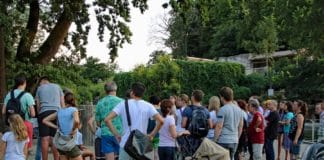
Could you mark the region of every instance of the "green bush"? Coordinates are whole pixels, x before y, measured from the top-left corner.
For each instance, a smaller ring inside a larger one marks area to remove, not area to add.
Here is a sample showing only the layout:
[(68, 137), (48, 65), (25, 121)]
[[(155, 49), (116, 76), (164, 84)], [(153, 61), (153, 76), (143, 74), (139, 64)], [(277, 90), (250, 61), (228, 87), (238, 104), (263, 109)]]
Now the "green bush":
[[(244, 75), (244, 70), (243, 66), (239, 64), (219, 62), (196, 62), (180, 60), (172, 60), (167, 56), (162, 56), (158, 61), (158, 63), (148, 66), (139, 66), (132, 72), (120, 73), (115, 75), (114, 80), (119, 86), (118, 95), (124, 95), (127, 89), (130, 88), (131, 83), (138, 81), (144, 83), (147, 88), (146, 97), (153, 94), (166, 98), (171, 95), (182, 93), (191, 94), (192, 90), (197, 89), (202, 89), (205, 93), (205, 103), (212, 95), (217, 95), (221, 87), (226, 86), (234, 88), (236, 87)], [(238, 88), (240, 92), (239, 98), (246, 98), (250, 92), (245, 88)]]

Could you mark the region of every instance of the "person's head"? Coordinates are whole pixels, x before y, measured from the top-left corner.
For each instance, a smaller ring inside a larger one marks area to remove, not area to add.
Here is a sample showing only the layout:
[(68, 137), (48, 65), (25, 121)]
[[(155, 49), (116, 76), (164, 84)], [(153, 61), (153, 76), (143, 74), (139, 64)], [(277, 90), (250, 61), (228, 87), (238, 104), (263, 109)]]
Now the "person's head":
[(317, 103), (315, 106), (315, 110), (316, 114), (320, 115), (323, 110), (322, 109), (322, 104), (321, 103)]
[(65, 101), (65, 103), (67, 106), (71, 106), (76, 107), (76, 101), (74, 96), (73, 93), (69, 92), (67, 93), (66, 93), (64, 97)]
[(273, 111), (277, 110), (277, 108), (278, 104), (276, 100), (269, 100), (268, 107), (269, 110)]
[(169, 99), (173, 104), (174, 105), (175, 105), (177, 97), (178, 96), (173, 95), (169, 97)]
[(50, 82), (50, 81), (49, 77), (45, 76), (44, 76), (39, 79), (39, 83), (40, 85), (45, 84)]
[(157, 106), (160, 105), (161, 100), (159, 96), (154, 95), (149, 97), (149, 102), (153, 105)]
[(194, 90), (192, 93), (191, 101), (192, 100), (194, 102), (199, 103), (203, 100), (204, 94), (202, 90)]
[(107, 94), (115, 94), (117, 90), (117, 84), (113, 81), (109, 82), (108, 82), (104, 85), (104, 89), (106, 93)]
[(23, 120), (20, 115), (16, 114), (14, 114), (9, 116), (8, 120), (10, 127), (11, 130), (14, 134), (17, 141), (22, 141), (27, 139), (28, 138), (27, 129), (25, 125)]
[(222, 89), (221, 87), (220, 94), (219, 92), (222, 103), (231, 102), (233, 101), (234, 97), (233, 90), (229, 87), (223, 87)]
[(134, 98), (142, 98), (144, 95), (146, 89), (144, 85), (145, 84), (143, 84), (139, 82), (136, 82), (132, 84), (131, 89), (131, 97)]
[(279, 110), (287, 110), (285, 108), (286, 102), (287, 101), (280, 101), (279, 106)]
[(259, 102), (255, 99), (250, 99), (248, 103), (249, 105), (249, 111), (253, 113), (257, 112), (259, 107)]
[(212, 96), (209, 100), (208, 110), (211, 111), (218, 111), (220, 106), (220, 99), (216, 96)]
[(293, 106), (293, 111), (296, 113), (300, 113), (304, 115), (304, 117), (307, 113), (307, 109), (308, 111), (307, 105), (304, 101), (300, 100), (295, 100)]
[(189, 99), (188, 95), (184, 94), (180, 94), (182, 95), (179, 95), (176, 101), (176, 106), (181, 107), (187, 106), (189, 103)]
[(285, 106), (284, 110), (287, 112), (293, 112), (293, 103), (290, 101), (286, 101), (288, 102), (285, 102), (284, 108)]
[(130, 97), (131, 99), (131, 89), (128, 89), (125, 93), (125, 98), (129, 99)]
[(165, 99), (161, 101), (161, 105), (160, 105), (162, 116), (165, 117), (171, 113), (173, 104), (172, 103), (169, 99)]
[(15, 77), (15, 80), (14, 89), (18, 89), (16, 88), (20, 87), (24, 90), (26, 87), (27, 81), (25, 76), (23, 75), (19, 75)]
[(237, 100), (237, 103), (240, 108), (244, 111), (247, 111), (248, 110), (246, 101), (244, 100)]

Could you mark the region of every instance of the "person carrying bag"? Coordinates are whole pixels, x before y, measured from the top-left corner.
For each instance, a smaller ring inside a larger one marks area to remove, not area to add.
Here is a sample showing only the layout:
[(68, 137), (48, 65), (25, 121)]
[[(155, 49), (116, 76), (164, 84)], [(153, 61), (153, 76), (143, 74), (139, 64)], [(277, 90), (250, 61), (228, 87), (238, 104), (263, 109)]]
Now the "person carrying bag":
[(131, 132), (130, 131), (130, 135), (128, 138), (124, 147), (125, 151), (132, 157), (137, 160), (149, 160), (151, 159), (149, 158), (154, 156), (153, 147), (153, 143), (151, 142), (149, 137), (137, 129), (133, 130), (131, 128), (131, 121), (129, 111), (128, 101), (126, 98), (125, 102), (126, 114), (127, 118), (127, 122)]

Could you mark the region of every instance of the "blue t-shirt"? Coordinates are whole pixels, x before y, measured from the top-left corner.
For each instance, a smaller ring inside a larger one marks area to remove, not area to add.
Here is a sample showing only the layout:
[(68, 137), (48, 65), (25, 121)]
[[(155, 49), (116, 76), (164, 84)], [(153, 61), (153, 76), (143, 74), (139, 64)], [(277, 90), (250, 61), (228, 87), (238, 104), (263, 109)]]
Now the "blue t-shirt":
[(73, 107), (67, 107), (65, 108), (59, 109), (57, 113), (58, 120), (59, 124), (60, 131), (65, 135), (69, 135), (72, 131), (74, 123), (74, 119), (73, 114), (78, 111), (77, 108)]
[(63, 92), (59, 85), (52, 83), (49, 83), (39, 86), (36, 92), (36, 99), (38, 99), (40, 103), (41, 107), (40, 108), (40, 112), (38, 113), (42, 113), (46, 111), (53, 110), (58, 110), (61, 106), (61, 97), (64, 96)]
[[(294, 116), (295, 115), (291, 112), (287, 112), (287, 114), (286, 112), (283, 118), (283, 121), (287, 121), (292, 119)], [(286, 123), (283, 127), (284, 134), (285, 133), (289, 133), (290, 132), (290, 128), (291, 124), (289, 122), (287, 125)]]

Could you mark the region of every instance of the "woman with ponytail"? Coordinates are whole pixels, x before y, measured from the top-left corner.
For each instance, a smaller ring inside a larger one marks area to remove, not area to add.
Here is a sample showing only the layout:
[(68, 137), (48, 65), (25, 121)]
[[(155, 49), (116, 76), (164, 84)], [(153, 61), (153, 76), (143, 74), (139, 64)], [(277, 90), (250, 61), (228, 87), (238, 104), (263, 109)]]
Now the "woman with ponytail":
[(292, 144), (290, 150), (291, 156), (291, 160), (294, 160), (298, 158), (300, 151), (300, 146), (304, 138), (304, 133), (305, 117), (307, 113), (307, 104), (304, 102), (300, 100), (296, 100), (298, 101), (294, 101), (293, 108), (294, 116), (291, 120), (291, 127), (289, 135), (289, 137), (292, 142)]
[(27, 129), (21, 116), (17, 114), (12, 114), (8, 119), (10, 129), (11, 130), (3, 134), (1, 141), (0, 150), (0, 159), (9, 160), (24, 160), (27, 158), (28, 146), (29, 139), (28, 136)]

